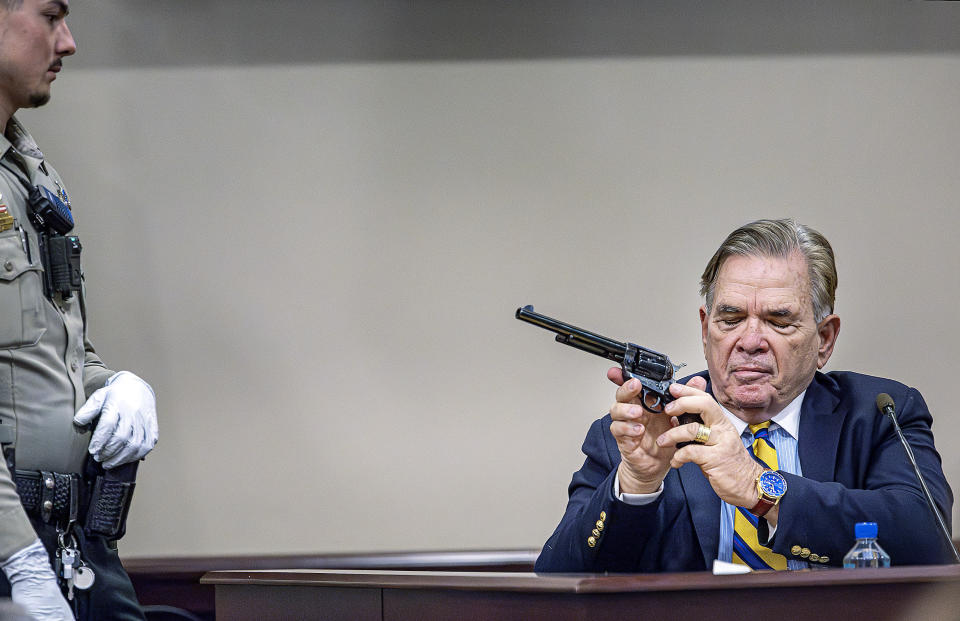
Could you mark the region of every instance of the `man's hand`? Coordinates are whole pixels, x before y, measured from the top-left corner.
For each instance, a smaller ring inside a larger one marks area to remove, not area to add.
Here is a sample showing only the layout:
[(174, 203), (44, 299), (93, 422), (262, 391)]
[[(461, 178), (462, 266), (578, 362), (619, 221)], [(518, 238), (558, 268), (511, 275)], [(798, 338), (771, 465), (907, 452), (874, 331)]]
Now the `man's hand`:
[(50, 565), (46, 551), (39, 540), (12, 555), (2, 566), (4, 572), (11, 587), (11, 597), (14, 602), (25, 609), (31, 618), (55, 621), (73, 621), (74, 617), (58, 586), (56, 577)]
[[(671, 394), (677, 399), (666, 406), (666, 413), (675, 416), (685, 413), (698, 413), (711, 431), (705, 444), (693, 443), (675, 451), (672, 456), (671, 466), (677, 468), (688, 462), (697, 463), (719, 497), (732, 505), (751, 508), (757, 503), (756, 478), (764, 469), (748, 452), (735, 428), (727, 418), (714, 398), (704, 391), (706, 384), (704, 378), (694, 377), (687, 385), (671, 384)], [(678, 442), (694, 440), (700, 424), (692, 423), (670, 429), (660, 435), (655, 441), (665, 451), (674, 448)], [(775, 515), (767, 513), (767, 521), (771, 522)]]
[(607, 377), (619, 386), (616, 393), (616, 401), (609, 410), (613, 421), (610, 428), (621, 454), (621, 461), (618, 471), (620, 490), (625, 493), (652, 493), (658, 489), (670, 468), (675, 447), (658, 445), (655, 439), (678, 423), (666, 413), (655, 414), (647, 411), (640, 404), (642, 386), (638, 380), (632, 379), (624, 383), (621, 369), (615, 367), (608, 370)]
[(88, 449), (89, 453), (107, 469), (113, 468), (140, 459), (152, 450), (158, 439), (158, 432), (155, 399), (153, 391), (149, 385), (133, 373), (122, 371), (110, 377), (103, 388), (95, 391), (74, 417), (74, 425), (88, 425), (99, 416)]

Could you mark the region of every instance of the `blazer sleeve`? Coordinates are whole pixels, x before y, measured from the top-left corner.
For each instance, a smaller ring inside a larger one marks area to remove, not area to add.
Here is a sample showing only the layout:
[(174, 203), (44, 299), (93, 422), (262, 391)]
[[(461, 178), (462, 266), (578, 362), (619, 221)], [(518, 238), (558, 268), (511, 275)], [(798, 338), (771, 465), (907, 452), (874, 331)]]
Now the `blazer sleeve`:
[[(894, 565), (949, 563), (954, 559), (931, 512), (904, 449), (889, 419), (879, 414), (871, 400), (869, 404), (861, 403), (847, 415), (837, 453), (837, 466), (833, 482), (827, 482), (786, 474), (788, 493), (782, 498), (773, 550), (790, 558), (794, 546), (806, 547), (822, 556), (829, 556), (831, 565), (842, 565), (842, 557), (854, 544), (854, 523), (865, 521), (878, 522), (878, 542), (890, 555)], [(932, 430), (932, 418), (920, 393), (914, 389), (898, 384), (898, 391), (889, 390), (898, 405), (897, 418), (938, 507), (949, 527), (953, 497), (942, 470), (940, 457), (935, 448)]]
[(582, 446), (586, 458), (580, 470), (574, 474), (568, 489), (568, 504), (559, 525), (544, 546), (534, 568), (538, 572), (597, 573), (624, 573), (697, 570), (706, 568), (694, 531), (678, 476), (672, 469), (664, 483), (664, 491), (654, 503), (640, 506), (628, 505), (613, 497), (613, 486), (620, 460), (619, 451), (609, 429), (612, 418), (608, 415), (593, 423)]

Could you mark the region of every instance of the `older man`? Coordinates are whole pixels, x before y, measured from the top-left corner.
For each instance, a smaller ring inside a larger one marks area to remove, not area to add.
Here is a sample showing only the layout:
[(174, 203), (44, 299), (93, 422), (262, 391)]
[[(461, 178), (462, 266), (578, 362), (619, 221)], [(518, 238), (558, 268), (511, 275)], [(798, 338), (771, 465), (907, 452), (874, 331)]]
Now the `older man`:
[[(862, 521), (878, 522), (881, 543), (897, 565), (947, 562), (953, 557), (929, 515), (924, 496), (889, 420), (879, 415), (875, 404), (878, 393), (889, 393), (898, 405), (898, 419), (942, 513), (949, 517), (953, 498), (933, 442), (930, 413), (918, 391), (893, 381), (849, 372), (818, 372), (831, 357), (841, 323), (833, 311), (837, 278), (832, 249), (822, 234), (789, 219), (751, 222), (730, 234), (709, 262), (701, 279), (701, 331), (708, 370), (670, 388), (675, 398), (661, 415), (641, 408), (638, 380), (623, 383), (620, 369), (610, 369), (607, 377), (620, 386), (608, 415), (593, 424), (582, 447), (587, 459), (570, 484), (567, 511), (536, 562), (537, 572), (643, 572), (704, 570), (716, 559), (748, 565), (756, 569), (798, 569), (812, 566), (839, 565), (853, 541), (853, 524)], [(705, 424), (678, 425), (674, 416), (684, 413), (699, 413)]]
[(14, 114), (18, 109), (45, 104), (65, 58), (77, 50), (67, 23), (68, 0), (0, 0), (0, 357), (0, 438), (5, 459), (0, 464), (0, 565), (7, 580), (0, 579), (0, 594), (9, 594), (37, 620), (82, 619), (143, 619), (135, 594), (117, 556), (116, 546), (131, 487), (102, 473), (142, 458), (158, 441), (154, 397), (151, 388), (133, 373), (109, 371), (88, 341), (79, 238), (72, 232), (74, 215), (62, 180)]

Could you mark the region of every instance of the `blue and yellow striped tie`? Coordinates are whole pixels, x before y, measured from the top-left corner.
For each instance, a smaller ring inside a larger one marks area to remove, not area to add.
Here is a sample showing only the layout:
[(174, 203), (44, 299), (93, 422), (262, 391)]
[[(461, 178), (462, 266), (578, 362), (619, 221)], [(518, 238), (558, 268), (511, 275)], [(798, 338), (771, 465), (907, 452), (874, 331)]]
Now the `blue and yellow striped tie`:
[[(750, 566), (754, 569), (763, 569), (784, 570), (788, 568), (786, 558), (759, 544), (757, 529), (758, 518), (751, 513), (747, 508), (737, 507), (735, 518), (735, 530), (733, 540), (733, 562)], [(754, 438), (751, 449), (753, 457), (764, 466), (773, 470), (779, 469), (775, 446), (768, 439), (768, 429), (771, 421), (766, 422), (748, 426)]]

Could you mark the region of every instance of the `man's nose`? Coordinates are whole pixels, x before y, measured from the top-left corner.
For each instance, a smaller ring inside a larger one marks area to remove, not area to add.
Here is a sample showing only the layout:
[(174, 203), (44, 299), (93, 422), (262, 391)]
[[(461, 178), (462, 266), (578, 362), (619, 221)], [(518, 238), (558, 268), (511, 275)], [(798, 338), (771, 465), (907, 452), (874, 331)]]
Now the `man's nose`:
[(68, 26), (65, 21), (62, 21), (60, 25), (61, 31), (58, 35), (56, 53), (62, 56), (67, 56), (75, 54), (77, 49), (76, 43)]
[(762, 323), (756, 319), (750, 319), (744, 323), (743, 330), (737, 343), (737, 347), (741, 350), (747, 353), (753, 353), (767, 351), (768, 345), (763, 329)]

